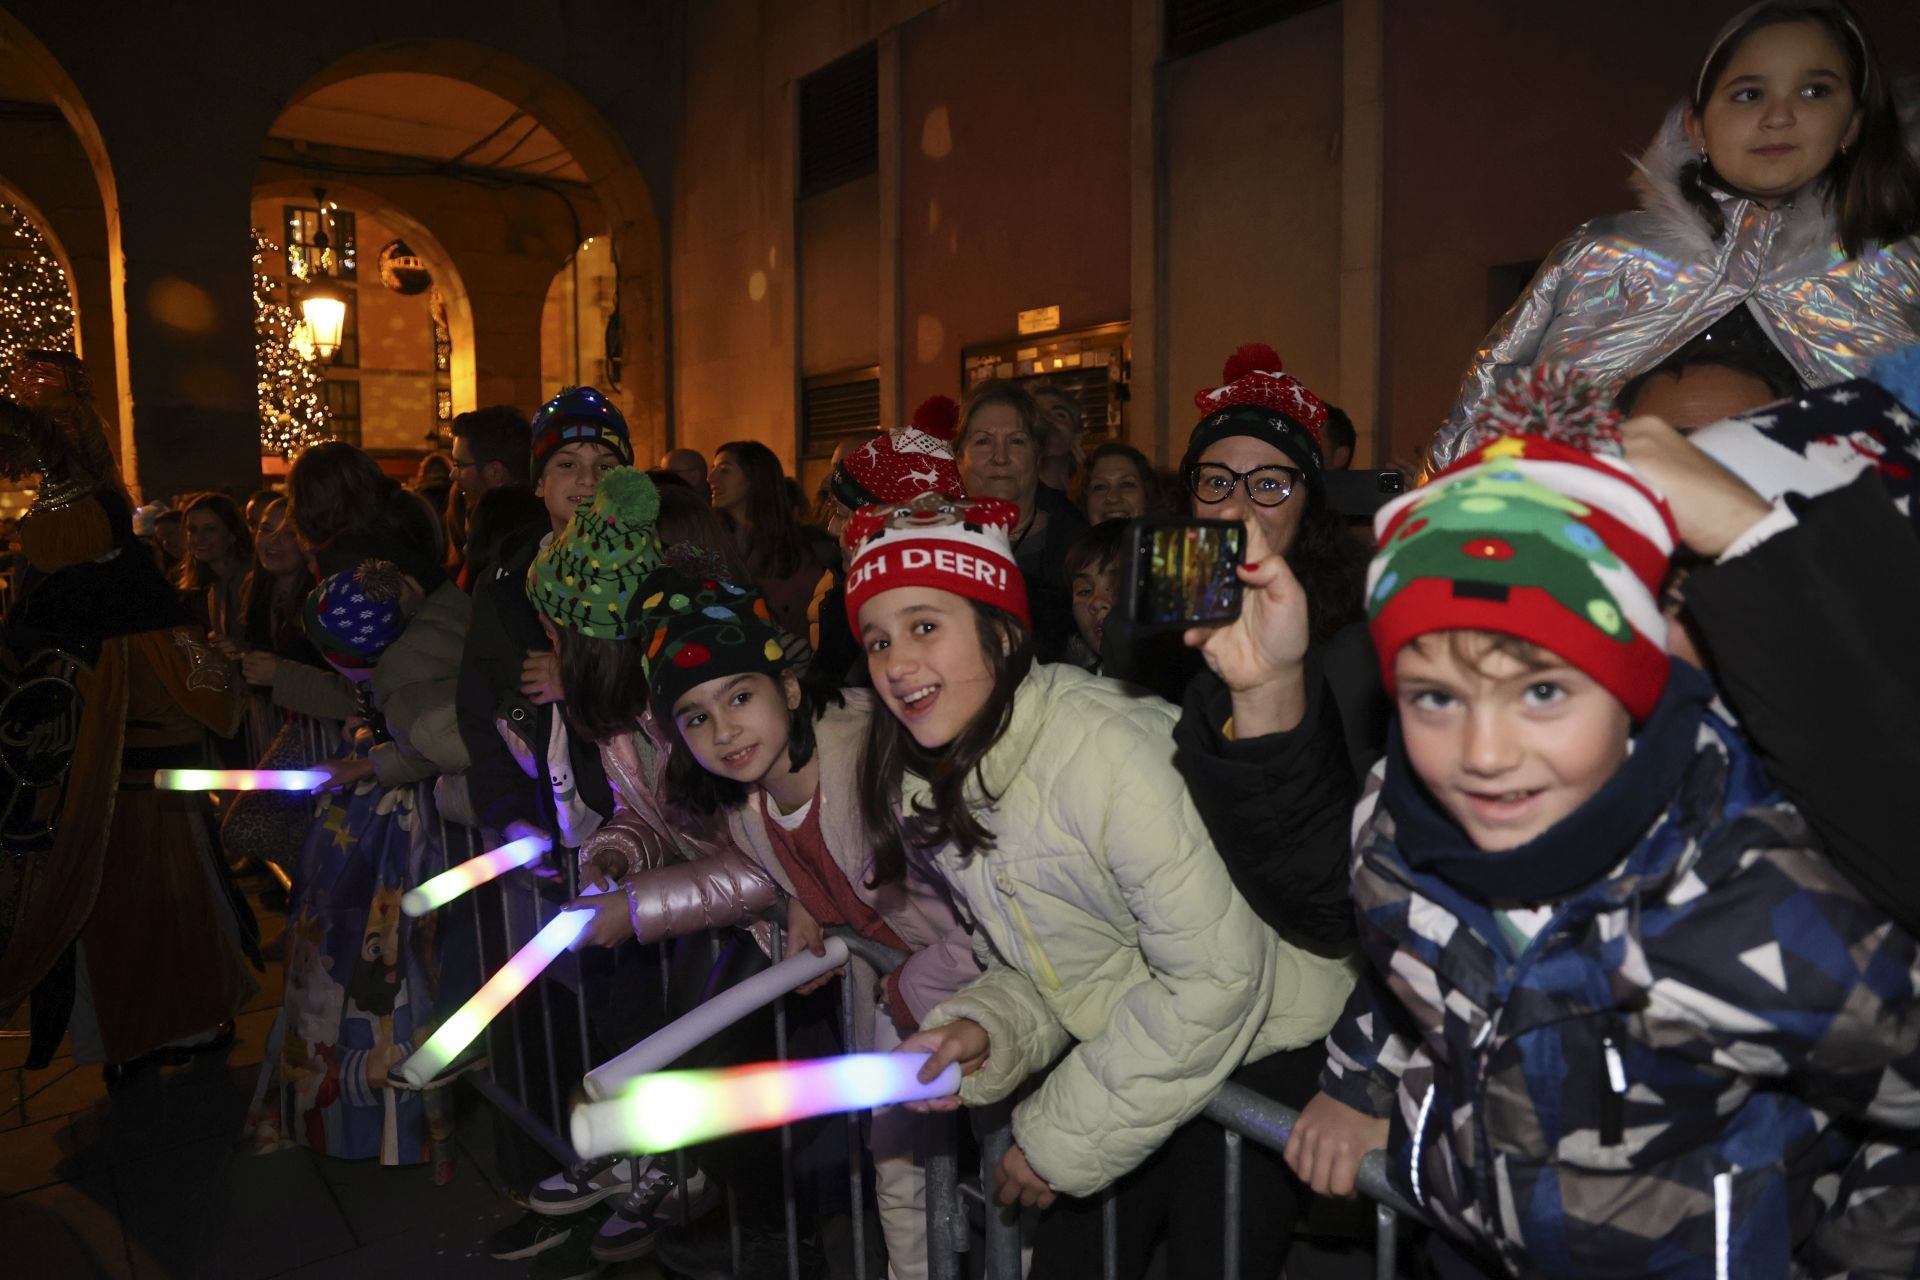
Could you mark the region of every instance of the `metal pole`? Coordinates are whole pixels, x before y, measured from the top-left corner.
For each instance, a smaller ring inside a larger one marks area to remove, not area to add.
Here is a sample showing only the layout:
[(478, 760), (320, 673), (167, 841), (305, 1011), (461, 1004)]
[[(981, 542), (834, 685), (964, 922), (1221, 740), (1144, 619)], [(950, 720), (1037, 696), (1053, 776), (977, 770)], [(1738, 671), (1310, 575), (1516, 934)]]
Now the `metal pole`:
[[(846, 1114), (849, 1173), (851, 1237), (855, 1280), (866, 1280), (863, 1159), (864, 1147), (861, 1132), (861, 1113), (856, 1111)], [(843, 1053), (857, 1052), (854, 1001), (854, 962), (850, 958), (842, 971), (841, 1022)]]
[[(544, 974), (535, 980), (538, 992), (545, 1055), (544, 1059), (552, 1121), (556, 1131), (568, 1127), (558, 1080), (557, 1061), (550, 996), (551, 980)], [(541, 901), (537, 884), (533, 887), (533, 910), (536, 923), (545, 924), (541, 919)]]
[[(791, 1125), (782, 1125), (780, 1129), (780, 1153), (788, 1280), (799, 1280), (799, 1256), (798, 1221), (793, 1158), (793, 1138)], [(783, 995), (774, 1003), (776, 1056), (779, 1061), (787, 1061), (787, 997)], [(776, 964), (784, 958), (784, 928), (776, 921), (771, 925), (770, 936), (772, 958)]]
[(1224, 1130), (1224, 1168), (1223, 1207), (1224, 1233), (1222, 1263), (1222, 1280), (1239, 1280), (1240, 1270), (1242, 1167), (1242, 1136), (1231, 1130)]
[(1003, 1158), (1012, 1145), (1010, 1104), (1002, 1103), (991, 1109), (994, 1126), (981, 1136), (980, 1180), (986, 1243), (986, 1276), (996, 1279), (1003, 1277), (1017, 1277), (1021, 1274), (1020, 1241), (1017, 1211), (1000, 1206), (994, 1192), (994, 1174)]
[(1114, 1187), (1110, 1186), (1100, 1193), (1102, 1274), (1103, 1280), (1118, 1280), (1118, 1217), (1117, 1196)]
[(929, 1280), (960, 1280), (960, 1253), (965, 1249), (966, 1229), (958, 1199), (955, 1128), (958, 1122), (958, 1115), (949, 1117), (933, 1117), (934, 1122), (921, 1127), (928, 1146), (924, 1156), (928, 1267)]
[(1395, 1280), (1397, 1269), (1397, 1215), (1389, 1205), (1376, 1203), (1375, 1209), (1376, 1262), (1375, 1267), (1376, 1280)]

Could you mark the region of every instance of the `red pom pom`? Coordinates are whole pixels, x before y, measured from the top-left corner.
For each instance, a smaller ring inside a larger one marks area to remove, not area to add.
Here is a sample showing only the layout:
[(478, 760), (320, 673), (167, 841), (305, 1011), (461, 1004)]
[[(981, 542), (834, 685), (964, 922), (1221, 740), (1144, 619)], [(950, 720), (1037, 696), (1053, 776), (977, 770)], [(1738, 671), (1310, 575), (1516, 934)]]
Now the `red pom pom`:
[(909, 419), (912, 426), (926, 434), (945, 441), (952, 441), (957, 433), (959, 417), (959, 405), (951, 398), (944, 395), (934, 395), (924, 400)]
[(1278, 373), (1283, 372), (1283, 365), (1279, 356), (1270, 346), (1260, 343), (1248, 343), (1238, 347), (1225, 363), (1223, 370), (1223, 385), (1233, 383), (1249, 373), (1257, 372)]
[(1464, 452), (1478, 448), (1502, 436), (1528, 434), (1541, 436), (1597, 456), (1625, 456), (1619, 429), (1620, 416), (1601, 386), (1591, 375), (1574, 366), (1540, 365), (1510, 378), (1500, 386), (1491, 404), (1484, 405), (1462, 440)]

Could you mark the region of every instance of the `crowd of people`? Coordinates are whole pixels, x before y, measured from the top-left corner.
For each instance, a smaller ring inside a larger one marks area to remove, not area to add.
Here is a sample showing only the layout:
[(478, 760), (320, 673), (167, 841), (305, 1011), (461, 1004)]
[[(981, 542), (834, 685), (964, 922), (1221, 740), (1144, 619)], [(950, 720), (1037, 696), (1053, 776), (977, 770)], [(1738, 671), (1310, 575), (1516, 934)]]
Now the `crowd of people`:
[[(770, 963), (773, 922), (788, 949), (821, 952), (836, 928), (908, 957), (889, 973), (854, 963), (850, 1037), (801, 990), (792, 1034), (824, 1051), (926, 1054), (926, 1080), (957, 1064), (955, 1096), (879, 1110), (863, 1130), (889, 1275), (927, 1274), (923, 1154), (937, 1113), (1011, 1102), (1012, 1143), (985, 1189), (1023, 1211), (1029, 1275), (1101, 1275), (1102, 1191), (1118, 1197), (1118, 1275), (1276, 1277), (1316, 1197), (1350, 1197), (1366, 1153), (1384, 1149), (1392, 1187), (1420, 1212), (1420, 1266), (1432, 1275), (1910, 1276), (1920, 1273), (1920, 879), (1903, 788), (1920, 768), (1920, 157), (1881, 57), (1840, 0), (1765, 0), (1734, 16), (1637, 168), (1642, 208), (1577, 229), (1545, 263), (1469, 368), (1458, 402), (1406, 493), (1357, 506), (1329, 479), (1354, 461), (1354, 427), (1252, 343), (1201, 392), (1178, 466), (1091, 437), (1078, 404), (1047, 385), (985, 380), (848, 441), (804, 494), (766, 445), (742, 439), (643, 468), (619, 408), (591, 386), (565, 389), (528, 419), (509, 405), (459, 415), (449, 454), (403, 485), (345, 443), (311, 447), (245, 505), (219, 493), (133, 507), (107, 453), (82, 366), (70, 356), (30, 353), (0, 404), (0, 470), (41, 480), (20, 529), (27, 568), (5, 628), (10, 683), (52, 673), (75, 691), (57, 769), (17, 759), (14, 716), (0, 706), (15, 789), (0, 860), (0, 1010), (32, 998), (32, 1066), (67, 1036), (113, 1079), (228, 1044), (262, 956), (220, 857), (207, 796), (153, 790), (153, 769), (211, 759), (324, 773), (317, 797), (225, 797), (216, 838), (289, 871), (284, 999), (249, 1127), (260, 1148), (433, 1165), (444, 1174), (453, 1119), (446, 1092), (405, 1088), (393, 1073), (482, 977), (462, 913), (403, 914), (399, 903), (445, 856), (445, 822), (551, 847), (535, 874), (577, 887), (594, 1060), (610, 1058), (721, 986)], [(488, 1243), (546, 1276), (655, 1254), (675, 1275), (786, 1275), (777, 1161), (757, 1140), (715, 1144), (680, 1166), (649, 1152), (529, 1171), (526, 1215)], [(1245, 530), (1237, 611), (1156, 626), (1137, 606), (1145, 521), (1218, 520)], [(1233, 1081), (1301, 1112), (1282, 1153), (1249, 1145), (1240, 1159), (1243, 1210), (1231, 1243), (1222, 1231), (1223, 1130), (1200, 1115), (1222, 1082)], [(722, 932), (724, 952), (667, 951), (643, 966), (594, 965), (600, 953)], [(703, 1050), (702, 1063), (765, 1057), (767, 1027), (752, 1018)], [(831, 1181), (803, 1162), (803, 1200), (827, 1213)], [(824, 1265), (817, 1214), (803, 1214), (804, 1265)]]

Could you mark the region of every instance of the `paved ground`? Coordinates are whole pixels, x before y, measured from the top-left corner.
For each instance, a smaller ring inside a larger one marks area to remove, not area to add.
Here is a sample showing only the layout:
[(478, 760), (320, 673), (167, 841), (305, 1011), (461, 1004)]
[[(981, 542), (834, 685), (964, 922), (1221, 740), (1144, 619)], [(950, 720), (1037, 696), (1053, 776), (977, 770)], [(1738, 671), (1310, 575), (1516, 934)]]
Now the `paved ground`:
[[(240, 1019), (234, 1049), (181, 1068), (151, 1069), (109, 1096), (97, 1067), (78, 1066), (66, 1055), (40, 1072), (22, 1070), (27, 1044), (20, 1019), (0, 1037), (0, 1271), (20, 1280), (75, 1277), (195, 1280), (259, 1280), (266, 1277), (352, 1277), (356, 1280), (469, 1276), (514, 1280), (531, 1274), (532, 1263), (496, 1263), (479, 1248), (487, 1233), (520, 1215), (492, 1170), (491, 1112), (465, 1090), (456, 1137), (460, 1150), (452, 1183), (436, 1187), (427, 1167), (393, 1169), (320, 1157), (302, 1148), (255, 1156), (242, 1136), (243, 1123), (280, 993), (277, 965)], [(259, 916), (270, 945), (284, 918), (262, 911)], [(604, 1276), (653, 1277), (649, 1269), (623, 1269)]]

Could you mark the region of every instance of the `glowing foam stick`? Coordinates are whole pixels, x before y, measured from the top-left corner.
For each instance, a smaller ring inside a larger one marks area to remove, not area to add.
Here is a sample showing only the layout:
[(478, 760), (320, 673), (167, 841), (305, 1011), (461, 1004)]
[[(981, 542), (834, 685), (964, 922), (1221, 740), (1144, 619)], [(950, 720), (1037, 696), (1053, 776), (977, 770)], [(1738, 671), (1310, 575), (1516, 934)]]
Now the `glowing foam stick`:
[(830, 936), (820, 957), (804, 950), (723, 991), (586, 1075), (582, 1083), (588, 1098), (599, 1102), (619, 1096), (628, 1082), (645, 1073), (657, 1071), (749, 1013), (847, 962), (848, 952), (844, 940)]
[(521, 838), (465, 861), (428, 880), (403, 896), (402, 909), (408, 916), (419, 917), (506, 872), (530, 864), (552, 847), (548, 837), (534, 835)]
[(808, 1118), (954, 1094), (960, 1087), (959, 1065), (951, 1063), (930, 1085), (917, 1079), (930, 1055), (918, 1053), (870, 1053), (785, 1063), (775, 1062), (712, 1070), (664, 1072), (636, 1077), (615, 1100), (582, 1104), (572, 1112), (571, 1132), (575, 1149), (582, 1158), (616, 1154), (665, 1152), (720, 1136), (777, 1126)]
[(177, 791), (310, 791), (328, 781), (332, 775), (324, 770), (208, 769), (163, 768), (154, 770), (155, 789)]
[(395, 1069), (398, 1076), (418, 1088), (431, 1080), (477, 1037), (488, 1024), (560, 954), (573, 944), (593, 918), (592, 911), (578, 910), (560, 912), (493, 975), (468, 1002), (446, 1019), (427, 1041)]

